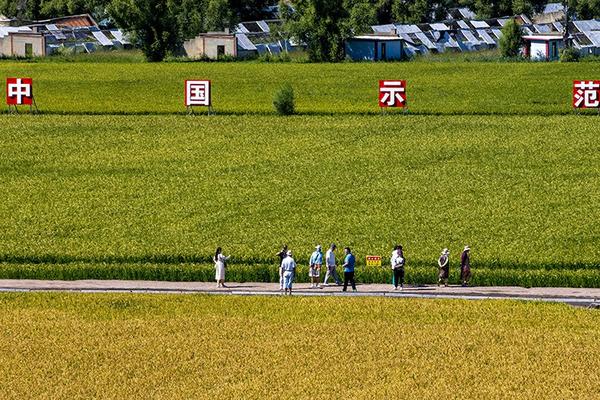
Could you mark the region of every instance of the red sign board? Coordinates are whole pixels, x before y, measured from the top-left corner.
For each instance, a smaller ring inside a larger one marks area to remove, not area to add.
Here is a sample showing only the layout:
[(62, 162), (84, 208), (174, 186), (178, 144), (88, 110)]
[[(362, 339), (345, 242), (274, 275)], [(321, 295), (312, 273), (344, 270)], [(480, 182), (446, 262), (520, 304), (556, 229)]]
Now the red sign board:
[(7, 105), (32, 105), (33, 101), (32, 78), (7, 78), (6, 85), (6, 99)]
[(211, 80), (185, 80), (185, 103), (186, 107), (199, 106), (211, 106)]
[(573, 108), (600, 108), (600, 80), (594, 80), (590, 81), (573, 81)]
[(379, 107), (407, 107), (406, 94), (406, 80), (379, 80)]

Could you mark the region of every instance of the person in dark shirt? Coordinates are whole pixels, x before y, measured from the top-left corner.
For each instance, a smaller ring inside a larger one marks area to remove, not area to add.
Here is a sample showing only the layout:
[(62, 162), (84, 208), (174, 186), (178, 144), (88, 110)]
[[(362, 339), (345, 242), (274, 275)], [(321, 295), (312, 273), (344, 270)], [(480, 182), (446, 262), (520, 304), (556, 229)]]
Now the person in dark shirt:
[(280, 286), (279, 290), (282, 291), (284, 290), (284, 286), (283, 273), (282, 267), (283, 261), (287, 256), (288, 249), (287, 244), (284, 244), (281, 251), (277, 253), (276, 254), (275, 256), (279, 258), (279, 282)]
[(355, 256), (351, 252), (350, 247), (345, 247), (344, 251), (346, 255), (344, 260), (344, 264), (342, 266), (344, 270), (344, 281), (343, 292), (347, 291), (347, 287), (349, 282), (351, 283), (353, 291), (356, 291), (356, 285), (354, 277), (355, 263)]
[(470, 247), (466, 245), (461, 255), (461, 278), (462, 286), (468, 286), (471, 277), (470, 260), (469, 252), (470, 254)]

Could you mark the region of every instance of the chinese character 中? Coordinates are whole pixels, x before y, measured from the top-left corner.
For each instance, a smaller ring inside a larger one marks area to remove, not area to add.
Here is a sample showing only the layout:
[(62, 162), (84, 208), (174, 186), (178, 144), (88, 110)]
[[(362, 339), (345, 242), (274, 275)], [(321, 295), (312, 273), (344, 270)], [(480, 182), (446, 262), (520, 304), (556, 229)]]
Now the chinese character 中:
[(27, 104), (31, 104), (32, 90), (32, 86), (30, 82), (24, 83), (21, 78), (13, 79), (9, 80), (7, 84), (7, 97), (12, 101), (8, 104), (14, 104), (18, 105)]

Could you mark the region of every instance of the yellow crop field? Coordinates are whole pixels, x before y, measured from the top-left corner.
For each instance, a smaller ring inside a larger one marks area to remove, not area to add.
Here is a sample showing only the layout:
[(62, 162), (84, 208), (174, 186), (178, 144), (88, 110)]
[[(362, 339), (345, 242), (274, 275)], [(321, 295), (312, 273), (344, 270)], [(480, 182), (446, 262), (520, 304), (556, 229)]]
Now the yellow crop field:
[(600, 313), (563, 305), (504, 301), (443, 301), (371, 298), (240, 297), (187, 295), (73, 294), (14, 294), (0, 294), (0, 399), (52, 398), (137, 398), (263, 399), (278, 398), (311, 399), (442, 399), (591, 399), (600, 397), (600, 382), (597, 378), (600, 362)]

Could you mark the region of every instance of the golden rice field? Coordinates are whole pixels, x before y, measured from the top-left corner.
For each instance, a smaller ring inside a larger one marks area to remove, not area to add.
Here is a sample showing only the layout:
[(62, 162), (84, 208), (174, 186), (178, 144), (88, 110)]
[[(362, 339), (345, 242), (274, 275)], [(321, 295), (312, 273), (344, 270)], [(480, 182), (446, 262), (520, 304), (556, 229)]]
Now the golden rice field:
[(600, 367), (600, 313), (563, 305), (504, 301), (443, 301), (371, 298), (312, 298), (146, 295), (114, 294), (11, 294), (0, 294), (0, 399), (45, 398), (184, 399), (259, 399), (282, 398), (305, 399), (550, 399), (592, 399), (600, 397), (600, 382), (597, 378)]

